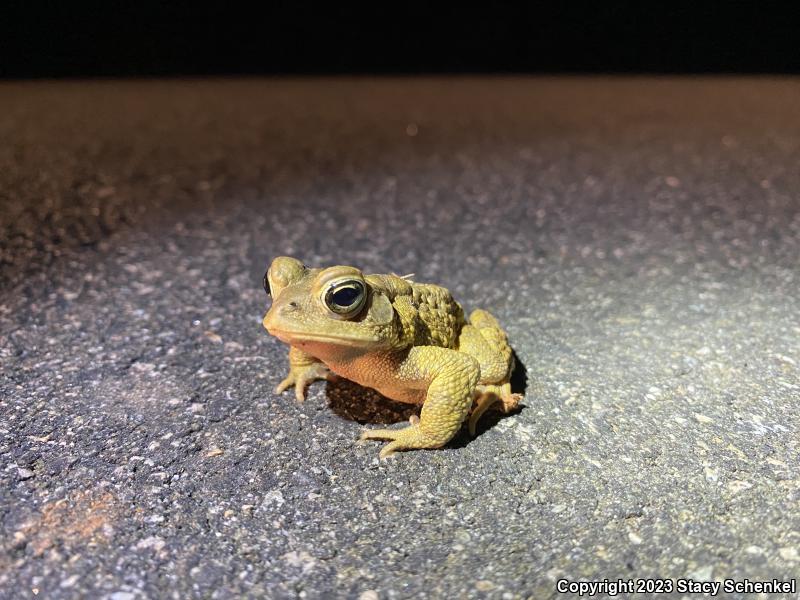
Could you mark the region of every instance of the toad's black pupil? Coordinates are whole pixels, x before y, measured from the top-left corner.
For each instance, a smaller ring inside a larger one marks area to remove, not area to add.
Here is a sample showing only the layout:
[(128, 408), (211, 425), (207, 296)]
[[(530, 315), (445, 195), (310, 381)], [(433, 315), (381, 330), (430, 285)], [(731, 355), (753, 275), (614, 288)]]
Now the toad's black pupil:
[(334, 292), (332, 296), (332, 299), (335, 304), (342, 307), (348, 307), (355, 303), (358, 298), (360, 293), (359, 290), (354, 287), (346, 287)]

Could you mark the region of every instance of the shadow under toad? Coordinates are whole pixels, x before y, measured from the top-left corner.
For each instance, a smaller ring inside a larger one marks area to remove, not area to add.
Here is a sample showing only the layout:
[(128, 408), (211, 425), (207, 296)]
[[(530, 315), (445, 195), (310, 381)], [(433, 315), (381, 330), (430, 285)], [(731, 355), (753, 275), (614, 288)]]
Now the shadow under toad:
[(325, 392), (330, 409), (337, 415), (343, 418), (363, 424), (379, 424), (384, 425), (407, 421), (413, 415), (419, 415), (421, 406), (394, 401), (369, 388), (363, 387), (351, 381), (342, 378), (335, 381), (328, 381)]
[[(342, 378), (335, 381), (328, 381), (325, 390), (328, 405), (333, 413), (345, 419), (363, 424), (384, 425), (407, 422), (411, 416), (420, 414), (421, 406), (404, 403), (389, 399), (372, 389), (363, 387), (351, 381)], [(528, 386), (528, 380), (525, 366), (514, 351), (515, 366), (511, 379), (512, 392), (519, 393), (524, 396)], [(490, 429), (507, 416), (517, 414), (525, 408), (522, 404), (510, 413), (504, 414), (496, 410), (489, 410), (479, 421), (476, 432), (476, 436)], [(464, 426), (447, 446), (456, 449), (464, 446), (472, 439)]]

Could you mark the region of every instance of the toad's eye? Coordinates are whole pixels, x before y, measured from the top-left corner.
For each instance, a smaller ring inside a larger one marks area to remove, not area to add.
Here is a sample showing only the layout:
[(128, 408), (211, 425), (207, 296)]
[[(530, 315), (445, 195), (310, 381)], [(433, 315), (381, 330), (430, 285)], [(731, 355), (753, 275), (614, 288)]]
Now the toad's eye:
[(365, 304), (366, 296), (366, 290), (363, 282), (355, 279), (333, 282), (325, 293), (324, 301), (326, 305), (333, 313), (348, 318), (356, 315)]
[(271, 296), (271, 292), (270, 285), (268, 277), (269, 273), (269, 271), (267, 271), (264, 276), (263, 281), (263, 286), (265, 291), (268, 296)]

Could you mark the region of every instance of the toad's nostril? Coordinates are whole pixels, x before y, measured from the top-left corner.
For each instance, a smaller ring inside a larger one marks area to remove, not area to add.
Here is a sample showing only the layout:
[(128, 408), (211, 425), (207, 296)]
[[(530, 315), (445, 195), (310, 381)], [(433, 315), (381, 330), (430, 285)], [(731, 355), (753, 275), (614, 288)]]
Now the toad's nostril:
[(284, 313), (288, 313), (296, 311), (298, 308), (298, 303), (294, 301), (291, 301), (282, 307), (281, 312)]

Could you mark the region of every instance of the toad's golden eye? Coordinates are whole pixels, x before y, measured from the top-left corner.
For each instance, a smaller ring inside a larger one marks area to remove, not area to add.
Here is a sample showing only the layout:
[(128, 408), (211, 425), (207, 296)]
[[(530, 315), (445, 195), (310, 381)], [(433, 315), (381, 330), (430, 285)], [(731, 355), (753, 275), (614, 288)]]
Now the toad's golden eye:
[(324, 303), (332, 312), (345, 318), (349, 318), (354, 316), (360, 312), (364, 305), (366, 300), (366, 290), (363, 282), (356, 279), (348, 279), (336, 281), (331, 283), (326, 292), (324, 298)]

